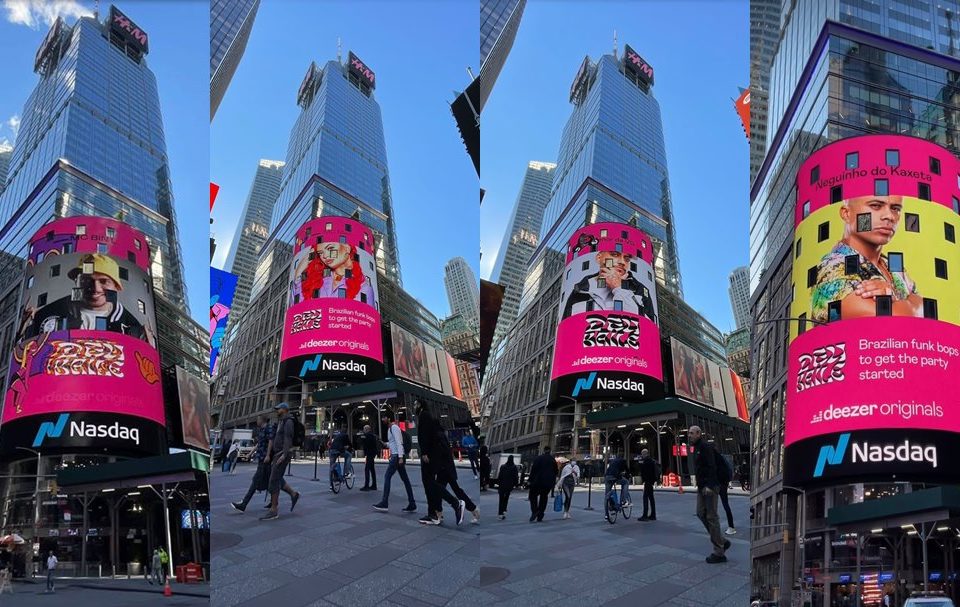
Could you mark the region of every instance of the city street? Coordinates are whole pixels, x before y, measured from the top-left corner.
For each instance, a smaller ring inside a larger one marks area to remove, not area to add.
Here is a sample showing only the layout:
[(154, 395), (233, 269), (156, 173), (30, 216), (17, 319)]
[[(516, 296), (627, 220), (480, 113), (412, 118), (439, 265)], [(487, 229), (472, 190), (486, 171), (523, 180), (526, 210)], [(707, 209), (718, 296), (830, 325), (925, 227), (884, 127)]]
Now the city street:
[[(641, 487), (631, 488), (634, 505), (632, 518), (610, 525), (603, 519), (602, 489), (593, 484), (592, 511), (582, 509), (587, 505), (587, 488), (577, 488), (571, 507), (572, 520), (561, 520), (562, 514), (553, 512), (551, 500), (543, 523), (528, 523), (530, 512), (526, 491), (516, 490), (510, 498), (506, 521), (496, 519), (498, 496), (495, 490), (483, 492), (479, 504), (484, 517), (483, 542), (468, 549), (467, 554), (483, 561), (479, 589), (471, 589), (470, 599), (477, 605), (567, 605), (579, 607), (594, 605), (697, 607), (707, 606), (742, 607), (749, 603), (749, 501), (742, 495), (729, 495), (738, 534), (727, 537), (733, 546), (727, 551), (728, 563), (710, 565), (703, 561), (710, 552), (709, 538), (695, 513), (696, 495), (689, 491), (680, 496), (675, 490), (656, 491), (657, 521), (637, 522), (636, 517), (642, 515)], [(725, 515), (720, 507), (721, 528), (725, 530)]]
[[(490, 528), (490, 509), (481, 507), (481, 524), (456, 526), (448, 506), (442, 526), (424, 526), (416, 522), (426, 511), (418, 464), (407, 464), (419, 511), (407, 515), (400, 511), (407, 503), (399, 476), (393, 478), (389, 513), (378, 513), (371, 508), (383, 494), (361, 492), (363, 463), (354, 459), (354, 467), (359, 476), (353, 490), (343, 489), (336, 495), (328, 491), (326, 462), (320, 461), (317, 482), (313, 482), (313, 461), (297, 460), (287, 481), (302, 494), (295, 512), (289, 513), (290, 498), (281, 492), (279, 520), (258, 521), (264, 510), (263, 494), (256, 494), (244, 514), (233, 511), (229, 503), (242, 499), (255, 469), (254, 464), (239, 464), (234, 475), (222, 474), (218, 465), (212, 476), (212, 582), (211, 603), (218, 607), (259, 606), (276, 600), (285, 607), (324, 606), (402, 605), (406, 606), (459, 604), (476, 596), (480, 563), (476, 546), (481, 526)], [(468, 468), (457, 467), (460, 484), (475, 500), (480, 487)], [(378, 486), (381, 490), (386, 463), (377, 461)]]
[(209, 585), (205, 583), (187, 585), (171, 584), (174, 595), (168, 599), (163, 597), (161, 588), (149, 584), (141, 578), (131, 579), (108, 579), (68, 578), (57, 580), (55, 584), (56, 592), (52, 594), (45, 593), (45, 579), (37, 578), (31, 582), (15, 582), (13, 586), (13, 594), (0, 594), (0, 606), (32, 607), (58, 605), (69, 605), (73, 607), (133, 607), (162, 604), (169, 607), (204, 607), (209, 605)]

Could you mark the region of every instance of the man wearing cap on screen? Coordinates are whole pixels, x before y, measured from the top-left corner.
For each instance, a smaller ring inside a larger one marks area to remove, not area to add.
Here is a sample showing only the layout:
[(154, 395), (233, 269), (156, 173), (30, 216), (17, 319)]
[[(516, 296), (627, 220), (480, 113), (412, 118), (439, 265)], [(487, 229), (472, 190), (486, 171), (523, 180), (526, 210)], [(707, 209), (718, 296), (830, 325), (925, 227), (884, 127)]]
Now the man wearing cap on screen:
[(82, 256), (79, 266), (70, 270), (67, 277), (76, 281), (75, 293), (56, 300), (38, 310), (29, 307), (25, 312), (25, 321), (31, 321), (28, 337), (60, 330), (74, 329), (111, 331), (135, 337), (154, 345), (153, 336), (144, 327), (142, 323), (119, 302), (117, 293), (123, 289), (117, 262), (109, 257), (98, 254)]

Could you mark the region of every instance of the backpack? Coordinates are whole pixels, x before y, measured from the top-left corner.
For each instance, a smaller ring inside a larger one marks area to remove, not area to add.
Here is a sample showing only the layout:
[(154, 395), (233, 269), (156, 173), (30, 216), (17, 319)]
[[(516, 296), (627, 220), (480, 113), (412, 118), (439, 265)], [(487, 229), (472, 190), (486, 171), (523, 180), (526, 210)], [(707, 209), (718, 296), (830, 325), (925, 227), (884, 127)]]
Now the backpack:
[(299, 419), (295, 417), (292, 418), (294, 425), (293, 442), (293, 446), (302, 448), (304, 443), (305, 437), (305, 427), (303, 423), (301, 423)]
[(718, 479), (721, 486), (727, 486), (732, 481), (733, 471), (731, 464), (725, 457), (716, 450), (714, 450), (716, 462)]
[(401, 430), (402, 437), (402, 441), (404, 452), (404, 457), (409, 457), (409, 455), (412, 450), (413, 443), (412, 442), (412, 438), (408, 432), (404, 430)]

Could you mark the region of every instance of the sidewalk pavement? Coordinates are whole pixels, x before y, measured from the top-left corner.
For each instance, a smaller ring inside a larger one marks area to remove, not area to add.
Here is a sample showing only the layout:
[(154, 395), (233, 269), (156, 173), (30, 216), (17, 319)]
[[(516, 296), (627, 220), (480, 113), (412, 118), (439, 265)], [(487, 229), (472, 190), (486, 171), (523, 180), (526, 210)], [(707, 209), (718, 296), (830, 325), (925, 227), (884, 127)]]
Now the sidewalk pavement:
[(0, 594), (0, 606), (23, 607), (70, 605), (70, 607), (137, 607), (143, 605), (156, 605), (161, 602), (167, 607), (209, 607), (210, 583), (177, 584), (171, 581), (173, 597), (163, 598), (163, 587), (151, 585), (142, 578), (125, 579), (91, 578), (55, 578), (55, 592), (51, 594), (45, 593), (46, 577), (26, 581), (15, 580), (13, 584), (13, 594)]

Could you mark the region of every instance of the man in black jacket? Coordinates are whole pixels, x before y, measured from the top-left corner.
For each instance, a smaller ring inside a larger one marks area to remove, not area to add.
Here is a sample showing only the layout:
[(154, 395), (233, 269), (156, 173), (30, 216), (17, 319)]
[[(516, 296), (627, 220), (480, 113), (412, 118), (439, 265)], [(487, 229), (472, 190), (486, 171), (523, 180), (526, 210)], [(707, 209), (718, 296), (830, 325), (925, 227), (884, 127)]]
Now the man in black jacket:
[(643, 485), (643, 514), (637, 521), (647, 521), (656, 520), (656, 510), (654, 494), (654, 484), (659, 480), (656, 469), (656, 462), (650, 456), (649, 450), (645, 449), (641, 450), (640, 474)]
[(375, 469), (375, 458), (379, 445), (379, 438), (373, 433), (370, 425), (365, 425), (363, 429), (364, 433), (361, 440), (365, 458), (365, 484), (359, 491), (377, 491), (377, 481)]
[(421, 460), (421, 477), (428, 503), (428, 510), (426, 515), (419, 520), (420, 524), (435, 525), (440, 525), (440, 514), (442, 510), (442, 501), (445, 501), (453, 507), (458, 521), (462, 521), (463, 517), (464, 502), (458, 500), (437, 481), (438, 468), (444, 459), (443, 448), (449, 449), (449, 444), (440, 436), (444, 431), (425, 405), (418, 401), (415, 403), (418, 443)]
[(703, 439), (700, 427), (696, 426), (691, 426), (688, 431), (690, 443), (694, 448), (694, 459), (697, 489), (697, 516), (701, 520), (710, 536), (713, 547), (713, 553), (705, 559), (710, 564), (726, 562), (725, 551), (730, 546), (730, 542), (724, 539), (721, 533), (718, 515), (718, 496), (720, 483), (717, 465), (717, 458), (714, 446)]
[(550, 490), (556, 485), (557, 469), (556, 461), (552, 455), (549, 446), (544, 448), (543, 453), (535, 458), (531, 466), (529, 478), (529, 497), (531, 508), (530, 522), (542, 522), (545, 512)]

